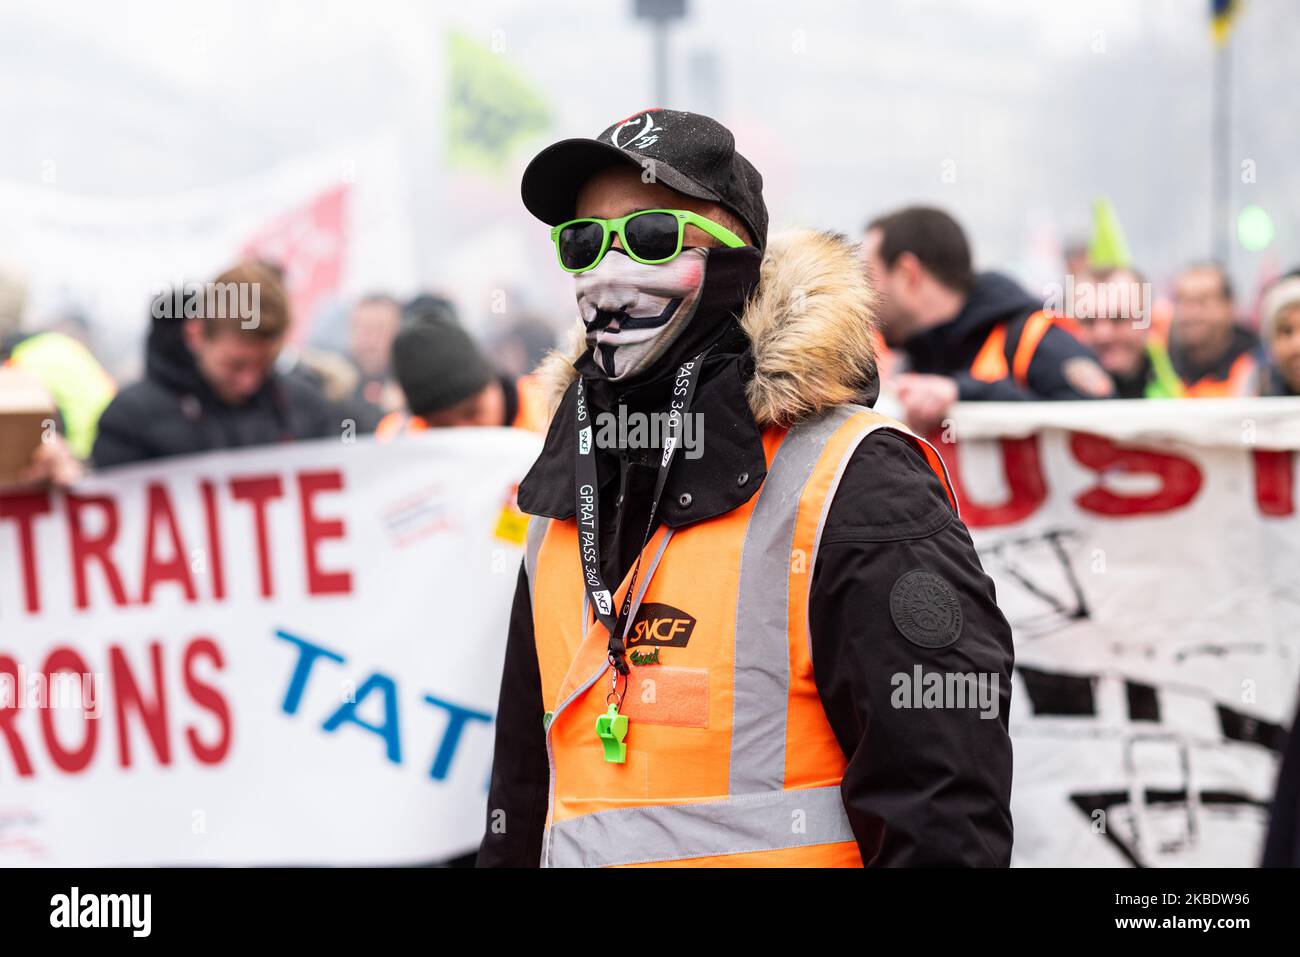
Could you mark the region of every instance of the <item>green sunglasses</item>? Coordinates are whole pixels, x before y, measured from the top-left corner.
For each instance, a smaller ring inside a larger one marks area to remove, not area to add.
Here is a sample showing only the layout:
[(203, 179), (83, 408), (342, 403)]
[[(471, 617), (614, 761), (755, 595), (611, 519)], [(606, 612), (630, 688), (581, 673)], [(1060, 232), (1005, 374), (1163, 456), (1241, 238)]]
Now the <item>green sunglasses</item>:
[(632, 260), (646, 265), (660, 264), (676, 258), (682, 252), (684, 231), (687, 225), (693, 225), (730, 248), (742, 247), (747, 244), (728, 229), (693, 212), (673, 209), (640, 210), (618, 219), (583, 218), (571, 220), (553, 227), (551, 234), (561, 267), (569, 273), (580, 273), (592, 269), (602, 261), (611, 245), (611, 236), (618, 236), (623, 250)]

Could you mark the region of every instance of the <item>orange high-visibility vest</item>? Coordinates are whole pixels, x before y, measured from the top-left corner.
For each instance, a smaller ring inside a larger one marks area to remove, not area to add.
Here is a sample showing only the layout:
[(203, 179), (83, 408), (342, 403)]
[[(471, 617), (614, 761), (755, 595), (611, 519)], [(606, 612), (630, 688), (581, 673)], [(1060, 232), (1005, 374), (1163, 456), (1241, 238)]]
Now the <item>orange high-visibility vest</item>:
[[(646, 546), (627, 643), (632, 666), (620, 712), (630, 719), (625, 763), (607, 763), (595, 727), (606, 710), (612, 672), (607, 660), (608, 633), (591, 612), (582, 581), (576, 521), (531, 518), (525, 559), (544, 702), (550, 788), (542, 866), (862, 866), (839, 790), (847, 761), (828, 723), (814, 680), (808, 620), (809, 593), (823, 523), (845, 467), (860, 442), (877, 428), (899, 432), (918, 445), (955, 503), (939, 453), (903, 426), (861, 407), (844, 406), (790, 429), (768, 428), (762, 437), (769, 473), (751, 501), (722, 515), (675, 530), (662, 526)], [(612, 604), (619, 609), (629, 583), (625, 577)]]
[(390, 440), (398, 435), (423, 431), (429, 428), (427, 422), (421, 418), (401, 410), (388, 413), (380, 421), (375, 430), (375, 437), (382, 442)]
[[(545, 435), (549, 422), (549, 410), (541, 388), (534, 376), (526, 375), (516, 380), (518, 407), (510, 426), (535, 432)], [(424, 431), (430, 427), (424, 419), (403, 411), (393, 411), (384, 416), (377, 425), (375, 435), (380, 441), (386, 441), (399, 434)]]
[(545, 435), (549, 425), (549, 408), (545, 393), (536, 376), (529, 374), (516, 379), (516, 388), (518, 399), (518, 409), (510, 426)]
[(995, 382), (1012, 376), (1021, 389), (1028, 389), (1028, 371), (1039, 344), (1052, 326), (1060, 324), (1069, 331), (1072, 323), (1043, 310), (1039, 310), (1028, 317), (1023, 326), (1010, 365), (1006, 355), (1008, 322), (998, 323), (986, 338), (970, 369), (971, 376), (979, 381)]
[(1247, 396), (1253, 394), (1252, 388), (1257, 368), (1257, 361), (1251, 352), (1244, 352), (1234, 360), (1225, 379), (1215, 379), (1207, 375), (1194, 383), (1184, 383), (1183, 396), (1189, 398), (1214, 398)]

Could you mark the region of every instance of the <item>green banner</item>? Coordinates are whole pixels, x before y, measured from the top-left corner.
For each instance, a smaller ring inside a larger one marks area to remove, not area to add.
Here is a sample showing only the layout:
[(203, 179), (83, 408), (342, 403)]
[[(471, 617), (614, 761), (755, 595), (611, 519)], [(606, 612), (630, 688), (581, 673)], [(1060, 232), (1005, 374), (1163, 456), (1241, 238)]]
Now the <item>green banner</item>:
[(499, 175), (517, 144), (547, 129), (551, 122), (551, 114), (544, 100), (517, 68), (509, 64), (504, 53), (499, 53), (460, 32), (450, 31), (447, 35), (450, 72), (447, 132), (447, 158), (450, 166)]

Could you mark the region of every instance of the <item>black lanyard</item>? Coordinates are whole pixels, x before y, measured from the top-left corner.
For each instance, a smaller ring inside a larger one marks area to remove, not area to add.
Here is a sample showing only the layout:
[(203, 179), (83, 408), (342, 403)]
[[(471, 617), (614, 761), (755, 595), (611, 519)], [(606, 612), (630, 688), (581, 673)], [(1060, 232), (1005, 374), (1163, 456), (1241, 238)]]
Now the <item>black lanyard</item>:
[(612, 593), (603, 581), (600, 558), (599, 490), (595, 453), (595, 432), (586, 400), (584, 379), (578, 376), (576, 397), (575, 519), (577, 523), (582, 570), (586, 592), (597, 617), (609, 632), (609, 659), (620, 675), (630, 672), (625, 657), (624, 637), (642, 556), (655, 528), (655, 517), (670, 468), (681, 438), (685, 416), (692, 402), (700, 367), (708, 349), (679, 367), (672, 389), (663, 452), (654, 488), (648, 523), (621, 608), (616, 619), (612, 613)]

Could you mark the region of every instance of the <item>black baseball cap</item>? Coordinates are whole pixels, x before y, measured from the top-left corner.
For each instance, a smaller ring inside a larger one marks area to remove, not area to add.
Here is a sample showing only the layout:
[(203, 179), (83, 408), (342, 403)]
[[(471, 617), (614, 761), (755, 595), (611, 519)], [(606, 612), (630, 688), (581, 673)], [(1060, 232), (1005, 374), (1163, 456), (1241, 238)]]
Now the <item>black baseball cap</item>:
[(569, 138), (545, 148), (530, 162), (523, 175), (521, 189), (524, 205), (535, 217), (552, 226), (573, 219), (577, 195), (584, 184), (598, 171), (621, 162), (652, 170), (656, 180), (685, 195), (716, 202), (731, 211), (745, 224), (757, 248), (765, 247), (769, 217), (762, 195), (762, 177), (752, 164), (736, 150), (733, 134), (716, 120), (699, 114), (658, 108), (643, 110), (611, 125), (595, 138)]

